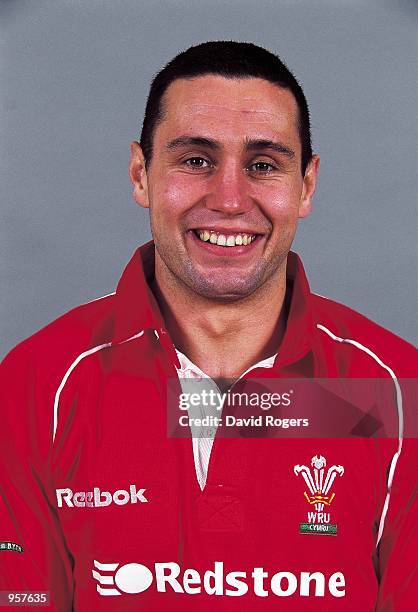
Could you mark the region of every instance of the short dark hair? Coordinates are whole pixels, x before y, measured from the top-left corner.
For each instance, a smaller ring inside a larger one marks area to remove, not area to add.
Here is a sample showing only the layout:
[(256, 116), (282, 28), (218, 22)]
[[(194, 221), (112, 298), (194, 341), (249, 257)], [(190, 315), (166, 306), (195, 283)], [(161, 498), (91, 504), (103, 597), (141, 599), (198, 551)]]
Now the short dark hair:
[(153, 136), (158, 123), (162, 120), (164, 113), (162, 101), (164, 94), (171, 83), (178, 79), (192, 78), (210, 74), (220, 75), (226, 78), (261, 78), (289, 90), (293, 95), (299, 108), (298, 127), (301, 143), (301, 169), (303, 176), (308, 163), (312, 157), (312, 152), (310, 122), (308, 105), (303, 90), (294, 76), (278, 56), (263, 48), (252, 43), (231, 41), (209, 41), (191, 47), (174, 57), (153, 79), (147, 101), (140, 140), (147, 168), (151, 160), (153, 151)]

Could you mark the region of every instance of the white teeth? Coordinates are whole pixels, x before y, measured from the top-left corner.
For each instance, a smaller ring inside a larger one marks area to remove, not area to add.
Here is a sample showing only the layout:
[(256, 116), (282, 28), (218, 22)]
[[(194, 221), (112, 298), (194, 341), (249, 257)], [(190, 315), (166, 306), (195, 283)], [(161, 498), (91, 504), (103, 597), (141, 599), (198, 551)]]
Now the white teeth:
[(208, 241), (212, 244), (216, 244), (220, 246), (231, 247), (245, 245), (243, 246), (250, 245), (255, 239), (256, 235), (244, 234), (229, 235), (219, 234), (215, 233), (217, 232), (206, 230), (199, 230), (196, 232), (200, 239), (201, 240), (206, 242)]

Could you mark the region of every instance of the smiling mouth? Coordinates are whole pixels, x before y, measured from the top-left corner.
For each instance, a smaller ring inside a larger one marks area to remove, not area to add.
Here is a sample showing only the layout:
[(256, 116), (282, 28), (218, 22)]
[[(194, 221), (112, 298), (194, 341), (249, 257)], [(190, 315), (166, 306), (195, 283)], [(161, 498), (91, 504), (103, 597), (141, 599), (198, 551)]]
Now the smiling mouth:
[(258, 234), (244, 233), (223, 233), (205, 229), (195, 229), (193, 232), (197, 238), (203, 242), (207, 242), (216, 245), (225, 247), (248, 246), (257, 238)]

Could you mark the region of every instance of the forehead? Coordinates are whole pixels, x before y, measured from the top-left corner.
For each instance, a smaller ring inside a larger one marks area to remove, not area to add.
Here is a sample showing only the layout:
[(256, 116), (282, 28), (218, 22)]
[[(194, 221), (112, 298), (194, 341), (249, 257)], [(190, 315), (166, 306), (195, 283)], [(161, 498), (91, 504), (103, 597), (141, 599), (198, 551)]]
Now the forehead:
[(175, 137), (181, 134), (197, 133), (215, 138), (219, 140), (237, 140), (249, 137), (260, 138), (280, 138), (292, 142), (296, 147), (299, 140), (297, 125), (298, 121), (298, 110), (296, 100), (290, 91), (260, 78), (228, 79), (218, 75), (207, 75), (190, 79), (178, 79), (169, 86), (163, 98), (163, 118), (154, 135), (164, 139)]

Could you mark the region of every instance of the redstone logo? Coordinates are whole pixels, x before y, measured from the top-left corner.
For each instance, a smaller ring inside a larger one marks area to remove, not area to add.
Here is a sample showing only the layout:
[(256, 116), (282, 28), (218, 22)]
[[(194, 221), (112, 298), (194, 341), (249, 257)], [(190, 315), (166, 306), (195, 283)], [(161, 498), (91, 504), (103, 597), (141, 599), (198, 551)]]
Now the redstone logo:
[(336, 572), (327, 577), (321, 572), (308, 572), (302, 571), (297, 574), (287, 571), (280, 571), (271, 575), (261, 567), (255, 567), (251, 573), (240, 571), (225, 572), (224, 563), (218, 561), (214, 563), (214, 568), (206, 571), (202, 575), (195, 569), (188, 568), (183, 571), (176, 562), (153, 563), (152, 569), (142, 564), (136, 563), (121, 564), (117, 563), (104, 563), (94, 560), (94, 568), (91, 573), (97, 584), (97, 592), (104, 596), (116, 596), (124, 594), (137, 595), (147, 590), (154, 583), (156, 591), (161, 593), (174, 592), (189, 595), (201, 594), (237, 597), (244, 596), (249, 593), (261, 597), (275, 596), (280, 597), (300, 596), (305, 597), (323, 597), (327, 595), (338, 598), (345, 596), (345, 578), (343, 572)]
[(129, 490), (119, 489), (112, 493), (108, 491), (101, 491), (99, 487), (94, 487), (92, 491), (80, 491), (74, 492), (68, 488), (56, 489), (58, 507), (63, 507), (64, 503), (69, 507), (106, 507), (113, 503), (120, 506), (127, 504), (145, 503), (149, 501), (144, 495), (146, 488), (137, 489), (136, 485), (131, 484)]

